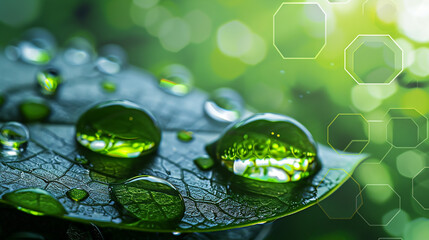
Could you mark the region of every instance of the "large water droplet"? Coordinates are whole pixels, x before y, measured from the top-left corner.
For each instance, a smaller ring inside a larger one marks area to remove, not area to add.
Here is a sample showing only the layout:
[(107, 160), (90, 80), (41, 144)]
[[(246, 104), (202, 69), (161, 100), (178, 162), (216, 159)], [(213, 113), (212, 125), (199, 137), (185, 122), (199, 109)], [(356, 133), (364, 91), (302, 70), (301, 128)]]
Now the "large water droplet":
[(183, 216), (185, 209), (184, 201), (181, 195), (172, 184), (165, 180), (157, 177), (146, 175), (142, 175), (130, 179), (120, 184), (111, 184), (111, 190), (115, 199), (120, 206), (133, 216), (146, 222), (162, 223), (180, 220)]
[(193, 84), (193, 78), (192, 74), (185, 66), (178, 64), (173, 64), (168, 66), (163, 69), (159, 83), (160, 88), (166, 92), (178, 96), (182, 96), (186, 95), (191, 91)]
[(76, 126), (76, 139), (81, 145), (95, 152), (113, 157), (128, 158), (135, 158), (155, 151), (159, 145), (161, 138), (161, 131), (157, 125), (156, 121), (152, 115), (134, 103), (124, 100), (116, 100), (101, 103), (91, 108), (81, 115)]
[(70, 39), (68, 43), (67, 44), (66, 50), (64, 51), (63, 56), (66, 62), (72, 65), (82, 65), (88, 63), (92, 61), (95, 54), (95, 52), (92, 45), (85, 39), (80, 37), (75, 37), (71, 39)]
[(2, 199), (10, 204), (14, 205), (18, 209), (27, 213), (34, 215), (56, 215), (61, 216), (67, 213), (61, 203), (46, 191), (42, 189), (32, 188), (26, 189), (21, 189), (10, 192), (3, 195)]
[(96, 66), (99, 71), (106, 74), (115, 74), (121, 71), (121, 70), (126, 63), (127, 59), (126, 54), (122, 47), (118, 45), (112, 44), (111, 44), (103, 46), (100, 50), (100, 56), (97, 60)]
[(43, 99), (33, 98), (35, 99), (30, 99), (22, 101), (19, 106), (19, 110), (21, 115), (25, 121), (30, 122), (41, 121), (45, 119), (50, 115), (51, 111), (49, 106), (46, 101), (42, 100)]
[(19, 43), (18, 46), (21, 59), (25, 62), (32, 64), (41, 65), (46, 64), (50, 62), (54, 56), (56, 48), (56, 42), (54, 37), (47, 30), (39, 28), (34, 28), (27, 31), (25, 35), (24, 40)]
[(316, 148), (315, 143), (311, 135), (305, 127), (292, 118), (277, 114), (266, 113), (262, 114), (256, 114), (228, 128), (219, 139), (211, 146), (215, 152), (211, 153), (216, 156), (227, 169), (237, 175), (256, 180), (271, 182), (286, 182), (297, 181), (309, 176), (317, 170), (318, 162), (316, 155)]
[(26, 126), (22, 125), (21, 123), (15, 122), (9, 122), (2, 125), (0, 129), (0, 138), (1, 156), (16, 156), (25, 150), (28, 144), (29, 138), (29, 132)]
[(204, 109), (207, 115), (216, 121), (229, 123), (238, 120), (241, 116), (244, 109), (244, 104), (242, 99), (240, 95), (235, 91), (231, 89), (227, 88), (222, 88), (215, 91), (212, 95), (204, 104)]
[(56, 93), (58, 88), (62, 82), (63, 80), (59, 70), (55, 68), (51, 67), (48, 67), (37, 72), (36, 75), (36, 79), (41, 93), (45, 95), (51, 96), (55, 94)]
[(68, 190), (66, 193), (67, 197), (74, 201), (79, 202), (85, 200), (87, 197), (88, 199), (89, 194), (86, 190), (79, 188), (75, 188)]

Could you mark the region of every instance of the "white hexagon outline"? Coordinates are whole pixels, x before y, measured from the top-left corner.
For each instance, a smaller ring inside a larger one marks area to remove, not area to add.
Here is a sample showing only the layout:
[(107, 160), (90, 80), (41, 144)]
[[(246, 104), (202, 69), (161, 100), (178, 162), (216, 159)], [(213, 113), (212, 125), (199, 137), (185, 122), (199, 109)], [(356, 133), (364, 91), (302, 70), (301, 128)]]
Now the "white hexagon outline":
[[(388, 34), (359, 34), (344, 50), (344, 69), (352, 78), (358, 85), (384, 85), (389, 85), (403, 72), (404, 68), (404, 52), (403, 50), (395, 40)], [(361, 83), (355, 79), (355, 78), (347, 69), (347, 50), (360, 36), (365, 36), (384, 37), (389, 37), (393, 42), (401, 51), (401, 60), (402, 64), (401, 65), (401, 69), (396, 76), (391, 79), (390, 82), (386, 83)]]
[[(390, 111), (391, 110), (413, 110), (417, 112), (419, 114), (426, 119), (426, 129), (429, 130), (429, 119), (415, 108), (389, 108), (387, 112), (385, 113), (384, 118)], [(387, 134), (388, 134), (386, 130), (386, 142), (388, 142), (391, 146), (396, 148), (399, 149), (414, 149), (418, 147), (422, 144), (429, 138), (429, 134), (427, 132), (426, 134), (426, 138), (422, 139), (420, 143), (417, 146), (413, 147), (399, 147), (395, 146), (390, 142), (388, 140)], [(420, 133), (420, 126), (410, 117), (393, 117), (389, 119), (389, 123), (391, 119), (404, 119), (402, 118), (410, 119), (417, 125), (418, 131), (418, 137)], [(386, 129), (387, 127), (387, 126), (388, 122), (386, 125)]]
[[(356, 198), (357, 199), (357, 198), (359, 195), (362, 196), (362, 192), (368, 187), (366, 186), (386, 186), (390, 188), (398, 197), (399, 201), (399, 206), (398, 210), (386, 224), (370, 224), (360, 213), (359, 211), (360, 207), (358, 210), (358, 214), (368, 225), (369, 226), (373, 227), (378, 226), (388, 226), (393, 219), (398, 215), (401, 210), (401, 201), (402, 203), (401, 196), (388, 184), (366, 184), (364, 188), (363, 188)], [(356, 201), (356, 205), (357, 204), (357, 200)], [(362, 205), (363, 207), (363, 204)]]
[(350, 3), (350, 0), (339, 2), (332, 2), (329, 0), (327, 0), (328, 4), (346, 4)]
[[(273, 15), (273, 45), (277, 51), (283, 59), (301, 60), (310, 59), (314, 59), (313, 60), (317, 58), (323, 50), (327, 44), (327, 14), (318, 2), (282, 2), (282, 4), (281, 4)], [(324, 44), (316, 55), (315, 57), (285, 57), (276, 45), (275, 40), (275, 17), (276, 15), (283, 6), (284, 5), (317, 5), (324, 14), (325, 18), (325, 29)]]
[[(330, 123), (327, 127), (327, 143), (337, 154), (342, 155), (360, 155), (369, 144), (370, 142), (371, 137), (370, 136), (370, 125), (368, 121), (363, 115), (362, 113), (340, 113), (336, 115), (336, 116)], [(344, 150), (345, 151), (352, 143), (353, 142), (367, 142), (359, 153), (348, 153), (346, 154), (338, 152), (338, 150), (331, 145), (329, 138), (330, 138), (329, 129), (330, 127), (335, 121), (339, 116), (361, 116), (365, 121), (368, 125), (367, 136), (368, 134), (368, 140), (351, 140)]]
[(425, 167), (421, 169), (412, 179), (412, 197), (423, 209), (424, 210), (429, 210), (429, 208), (426, 208), (415, 198), (414, 193), (414, 179), (424, 170), (429, 168), (429, 167)]
[[(330, 171), (343, 171), (346, 175), (350, 176), (348, 177), (350, 178), (345, 181), (349, 180), (350, 179), (356, 183), (360, 191), (359, 190), (358, 196), (355, 197), (361, 196), (362, 202), (356, 209), (350, 218), (333, 218), (330, 216), (328, 214), (325, 210), (320, 204), (320, 202), (319, 198), (316, 198), (316, 202), (319, 207), (325, 214), (329, 219), (334, 220), (350, 220), (355, 216), (359, 209), (363, 204), (363, 200), (361, 194), (360, 194), (362, 190), (361, 189), (360, 185), (345, 169), (341, 168), (330, 168), (326, 173), (322, 179), (316, 187), (316, 192), (318, 188), (322, 183), (328, 175)], [(343, 185), (345, 183), (344, 181)]]

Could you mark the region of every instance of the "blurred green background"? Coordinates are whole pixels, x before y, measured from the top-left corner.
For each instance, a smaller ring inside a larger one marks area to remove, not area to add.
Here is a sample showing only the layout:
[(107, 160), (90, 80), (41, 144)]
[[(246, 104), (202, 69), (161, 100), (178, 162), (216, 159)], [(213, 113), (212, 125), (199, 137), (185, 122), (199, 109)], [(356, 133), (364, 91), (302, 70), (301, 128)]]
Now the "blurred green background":
[[(273, 46), (273, 16), (283, 3), (277, 0), (256, 1), (242, 0), (183, 1), (165, 0), (97, 0), (93, 1), (17, 0), (0, 0), (0, 45), (4, 47), (20, 39), (24, 31), (32, 27), (45, 27), (56, 37), (59, 46), (64, 46), (70, 38), (77, 36), (86, 38), (97, 47), (110, 43), (120, 44), (128, 53), (128, 62), (151, 72), (158, 76), (162, 68), (175, 62), (187, 67), (193, 74), (195, 87), (211, 92), (219, 87), (230, 87), (239, 92), (249, 107), (259, 112), (276, 112), (291, 116), (303, 123), (321, 144), (330, 144), (336, 149), (370, 153), (372, 158), (358, 168), (349, 181), (336, 193), (321, 204), (289, 217), (276, 221), (268, 239), (374, 239), (398, 237), (398, 239), (429, 239), (429, 180), (428, 159), (429, 147), (427, 121), (429, 110), (428, 82), (429, 78), (429, 0), (359, 0), (341, 1), (315, 0), (307, 8), (302, 5), (277, 12), (275, 25), (277, 48)], [(363, 79), (390, 82), (385, 72), (400, 72), (398, 65), (404, 68), (401, 74), (389, 85), (359, 85), (344, 69), (345, 49), (361, 34), (388, 34), (393, 38), (375, 38), (376, 43), (358, 44), (362, 51), (350, 56), (352, 67)], [(282, 54), (296, 58), (315, 55), (321, 50), (316, 59), (283, 59)], [(356, 198), (360, 208), (356, 214)]]

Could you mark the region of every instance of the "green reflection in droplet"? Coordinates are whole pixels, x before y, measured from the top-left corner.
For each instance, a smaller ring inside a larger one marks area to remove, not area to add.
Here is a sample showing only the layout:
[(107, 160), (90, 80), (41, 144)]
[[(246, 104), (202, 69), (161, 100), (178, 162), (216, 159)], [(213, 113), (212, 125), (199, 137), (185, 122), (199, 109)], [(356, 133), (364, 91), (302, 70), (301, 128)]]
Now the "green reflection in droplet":
[(317, 170), (318, 164), (316, 156), (316, 148), (315, 143), (311, 135), (306, 128), (294, 119), (282, 115), (267, 113), (262, 114), (256, 114), (228, 128), (212, 147), (214, 150), (214, 155), (219, 159), (224, 167), (236, 175), (256, 180), (270, 182), (285, 182), (298, 181), (311, 175)]
[(91, 108), (81, 115), (76, 126), (76, 140), (83, 146), (92, 151), (105, 155), (121, 158), (134, 158), (154, 152), (157, 148), (161, 139), (161, 131), (152, 115), (134, 103), (124, 100), (115, 100), (101, 103)]
[(56, 199), (52, 196), (46, 191), (42, 189), (34, 188), (29, 188), (27, 189), (21, 189), (10, 192), (3, 195), (2, 199), (10, 204), (14, 205), (18, 209), (24, 212), (34, 215), (54, 215), (61, 216), (67, 213), (62, 204)]
[(78, 202), (85, 200), (87, 197), (88, 199), (89, 194), (86, 190), (79, 188), (75, 188), (68, 190), (66, 193), (67, 197), (68, 197), (72, 200)]
[(30, 122), (41, 121), (45, 119), (50, 115), (51, 111), (50, 107), (49, 106), (46, 102), (40, 99), (28, 99), (30, 100), (25, 100), (20, 103), (19, 107), (20, 113), (24, 120), (28, 122)]
[(180, 220), (183, 216), (185, 209), (184, 201), (181, 195), (172, 184), (165, 180), (157, 177), (146, 175), (140, 175), (132, 178), (122, 183), (111, 185), (111, 190), (114, 198), (122, 209), (126, 210), (127, 213), (145, 222), (161, 223)]
[(181, 130), (177, 132), (177, 138), (182, 141), (184, 142), (188, 142), (192, 140), (193, 140), (193, 132), (191, 131)]
[(50, 67), (39, 71), (36, 75), (36, 79), (41, 93), (45, 95), (54, 95), (57, 91), (58, 87), (59, 87), (63, 80), (61, 75), (58, 69)]
[(204, 171), (209, 170), (214, 166), (214, 160), (212, 158), (208, 157), (199, 157), (193, 160), (195, 164), (196, 164), (198, 168)]

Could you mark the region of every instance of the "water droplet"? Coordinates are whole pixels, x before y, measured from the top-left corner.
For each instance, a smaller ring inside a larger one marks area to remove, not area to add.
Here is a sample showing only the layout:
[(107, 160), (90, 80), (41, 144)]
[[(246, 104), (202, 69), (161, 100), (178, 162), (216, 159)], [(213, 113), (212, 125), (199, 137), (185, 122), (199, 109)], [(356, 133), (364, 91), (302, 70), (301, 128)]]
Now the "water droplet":
[(16, 156), (25, 150), (28, 144), (29, 138), (29, 132), (26, 126), (22, 125), (21, 123), (15, 122), (9, 122), (2, 125), (0, 129), (0, 138), (1, 156)]
[(186, 95), (191, 91), (193, 84), (193, 78), (192, 74), (185, 66), (178, 64), (173, 64), (168, 66), (163, 69), (159, 83), (160, 88), (166, 92), (178, 96), (182, 96)]
[(58, 88), (62, 82), (63, 80), (59, 70), (55, 68), (51, 67), (48, 67), (37, 72), (36, 77), (37, 82), (41, 93), (45, 95), (51, 96), (55, 94), (56, 93)]
[(41, 99), (35, 99), (37, 98), (33, 99), (30, 99), (22, 101), (19, 106), (19, 110), (21, 115), (25, 121), (30, 122), (41, 121), (45, 119), (50, 115), (51, 111), (49, 106), (46, 101), (45, 101)]
[(204, 108), (207, 115), (216, 121), (228, 123), (233, 122), (237, 120), (241, 117), (244, 107), (243, 101), (240, 95), (235, 91), (231, 89), (227, 88), (222, 88), (215, 91), (212, 95), (204, 104)]
[(12, 44), (10, 45), (5, 47), (4, 53), (5, 53), (6, 58), (12, 61), (16, 61), (19, 60), (21, 53), (19, 47), (16, 45), (12, 45)]
[(193, 140), (193, 132), (191, 131), (181, 130), (177, 132), (177, 138), (182, 141), (184, 142), (188, 142), (192, 140)]
[(140, 175), (119, 184), (111, 184), (111, 190), (117, 203), (131, 215), (143, 221), (158, 223), (169, 222), (180, 220), (183, 216), (185, 208), (184, 202), (182, 196), (172, 184), (165, 180), (157, 177), (146, 175)]
[(196, 164), (198, 168), (204, 171), (209, 170), (214, 166), (214, 162), (212, 158), (208, 157), (199, 157), (195, 159), (194, 158), (194, 163)]
[(181, 232), (173, 232), (171, 233), (175, 236), (180, 236), (181, 234)]
[(92, 45), (85, 39), (80, 37), (75, 37), (71, 39), (70, 39), (68, 43), (67, 44), (66, 50), (64, 51), (63, 56), (66, 62), (72, 65), (82, 65), (91, 62), (94, 56), (95, 56), (95, 52)]
[(29, 188), (27, 189), (21, 189), (10, 192), (3, 195), (2, 199), (10, 204), (14, 205), (17, 209), (30, 214), (35, 215), (56, 215), (60, 216), (67, 213), (61, 203), (46, 191), (42, 189), (34, 188)]
[(25, 35), (24, 40), (19, 43), (18, 45), (21, 58), (23, 61), (31, 64), (42, 65), (46, 64), (50, 62), (54, 56), (55, 52), (56, 44), (55, 38), (47, 30), (39, 28), (34, 28), (27, 31)]
[(125, 100), (115, 100), (100, 103), (86, 111), (79, 119), (76, 128), (76, 139), (81, 145), (92, 151), (102, 154), (114, 157), (127, 158), (135, 158), (155, 151), (159, 145), (161, 138), (161, 132), (154, 118), (151, 114), (140, 107), (136, 104)]
[(281, 75), (282, 74), (285, 74), (285, 71), (284, 70), (280, 70)]
[(110, 80), (103, 80), (101, 83), (101, 85), (104, 91), (110, 93), (112, 93), (116, 91), (116, 83)]
[(222, 165), (232, 172), (236, 175), (256, 180), (271, 182), (287, 182), (296, 181), (309, 176), (317, 170), (318, 162), (316, 156), (316, 148), (315, 143), (311, 135), (305, 127), (292, 118), (277, 114), (266, 113), (262, 114), (256, 114), (228, 128), (218, 141), (207, 147), (208, 151), (213, 150), (212, 154), (221, 161)]
[(103, 46), (100, 50), (100, 56), (97, 60), (96, 65), (98, 70), (103, 73), (108, 74), (115, 74), (121, 71), (121, 70), (126, 63), (126, 54), (122, 47), (118, 45), (112, 44), (111, 44)]
[(87, 197), (88, 199), (89, 194), (86, 190), (79, 188), (75, 188), (68, 190), (66, 193), (67, 197), (74, 201), (79, 202), (85, 200)]
[(85, 165), (86, 165), (90, 162), (88, 160), (85, 156), (78, 154), (75, 157), (75, 161), (80, 164)]

